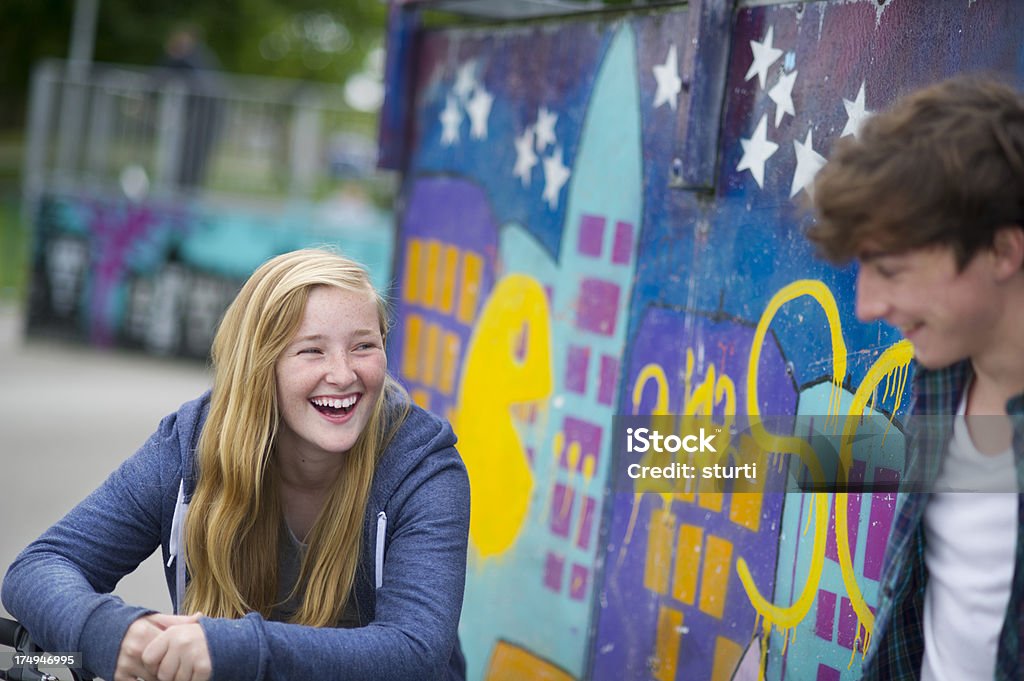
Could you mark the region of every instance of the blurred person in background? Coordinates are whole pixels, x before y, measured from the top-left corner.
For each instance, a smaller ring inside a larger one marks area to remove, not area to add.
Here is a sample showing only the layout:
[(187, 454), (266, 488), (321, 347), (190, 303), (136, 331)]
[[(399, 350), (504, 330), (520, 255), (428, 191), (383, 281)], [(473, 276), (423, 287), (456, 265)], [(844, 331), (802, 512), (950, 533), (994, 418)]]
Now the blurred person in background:
[(208, 163), (221, 126), (223, 87), (217, 73), (220, 67), (218, 60), (202, 41), (197, 28), (185, 25), (171, 31), (164, 43), (164, 54), (158, 65), (165, 70), (158, 80), (163, 88), (171, 81), (184, 88), (184, 109), (181, 118), (183, 128), (180, 132), (181, 145), (174, 180), (182, 190), (189, 191), (201, 187), (206, 176)]

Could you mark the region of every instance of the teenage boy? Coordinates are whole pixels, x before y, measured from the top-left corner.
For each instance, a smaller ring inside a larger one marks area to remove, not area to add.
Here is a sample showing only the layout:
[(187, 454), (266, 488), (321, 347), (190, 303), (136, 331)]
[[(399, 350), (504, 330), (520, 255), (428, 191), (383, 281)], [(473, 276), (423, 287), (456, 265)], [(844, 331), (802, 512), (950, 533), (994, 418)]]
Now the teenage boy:
[[(836, 263), (857, 260), (856, 315), (863, 321), (884, 320), (914, 344), (915, 370), (904, 483), (922, 492), (908, 494), (899, 512), (887, 546), (873, 636), (864, 661), (864, 680), (986, 681), (1024, 679), (1024, 501), (1024, 345), (1024, 97), (1014, 89), (988, 78), (959, 77), (914, 92), (867, 121), (858, 136), (841, 139), (815, 181), (814, 200), (819, 219), (808, 234), (823, 256)], [(1003, 493), (957, 493), (933, 491), (964, 488), (964, 478), (981, 472), (986, 480), (1004, 481)]]

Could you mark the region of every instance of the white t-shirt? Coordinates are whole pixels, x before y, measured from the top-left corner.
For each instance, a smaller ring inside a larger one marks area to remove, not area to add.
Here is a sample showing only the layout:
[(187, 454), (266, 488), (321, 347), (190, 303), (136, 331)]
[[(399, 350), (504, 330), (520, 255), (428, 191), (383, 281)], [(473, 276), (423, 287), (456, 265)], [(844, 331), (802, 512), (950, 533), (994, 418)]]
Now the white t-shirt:
[[(1005, 492), (936, 492), (929, 498), (924, 517), (926, 540), (925, 562), (929, 575), (924, 601), (923, 630), (925, 644), (921, 681), (991, 681), (994, 676), (998, 643), (1008, 604), (1014, 567), (1018, 517), (1018, 494)], [(944, 459), (936, 489), (979, 489), (989, 481), (1016, 481), (1013, 451), (1009, 450), (997, 455), (985, 455), (975, 448), (964, 420), (966, 392), (961, 404), (947, 455)]]

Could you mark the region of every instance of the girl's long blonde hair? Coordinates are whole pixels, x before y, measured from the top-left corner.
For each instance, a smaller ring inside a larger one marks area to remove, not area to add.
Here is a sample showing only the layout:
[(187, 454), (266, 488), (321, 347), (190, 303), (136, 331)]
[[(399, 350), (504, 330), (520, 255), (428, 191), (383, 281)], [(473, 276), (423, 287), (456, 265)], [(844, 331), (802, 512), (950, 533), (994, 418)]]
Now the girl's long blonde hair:
[[(308, 249), (279, 255), (260, 266), (247, 281), (223, 317), (212, 346), (214, 377), (209, 413), (197, 446), (198, 479), (189, 510), (185, 533), (185, 551), (190, 578), (186, 591), (183, 612), (202, 612), (211, 617), (236, 618), (255, 611), (267, 618), (278, 603), (278, 545), (283, 517), (274, 452), (279, 422), (275, 375), (276, 361), (299, 327), (310, 290), (323, 285), (372, 295), (377, 301), (381, 335), (386, 338), (389, 324), (385, 304), (360, 264), (331, 251)], [(310, 533), (296, 588), (304, 587), (304, 598), (291, 621), (312, 626), (332, 626), (339, 620), (351, 595), (360, 556), (363, 522), (377, 459), (409, 410), (406, 392), (388, 376), (366, 427), (344, 459), (345, 465)]]

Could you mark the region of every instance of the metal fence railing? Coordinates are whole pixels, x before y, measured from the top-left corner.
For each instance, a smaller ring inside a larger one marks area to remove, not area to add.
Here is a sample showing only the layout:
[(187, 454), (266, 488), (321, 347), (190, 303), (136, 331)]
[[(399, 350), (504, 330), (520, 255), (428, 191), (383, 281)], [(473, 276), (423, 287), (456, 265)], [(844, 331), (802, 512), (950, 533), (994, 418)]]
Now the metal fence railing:
[(301, 81), (241, 76), (216, 72), (183, 72), (94, 63), (84, 75), (76, 75), (64, 61), (50, 60), (37, 66), (33, 78), (24, 178), (26, 193), (31, 197), (46, 187), (122, 191), (134, 199), (152, 193), (198, 192), (271, 198), (315, 197), (336, 183), (339, 175), (364, 175), (373, 170), (376, 154), (372, 119), (344, 104), (342, 88)]

